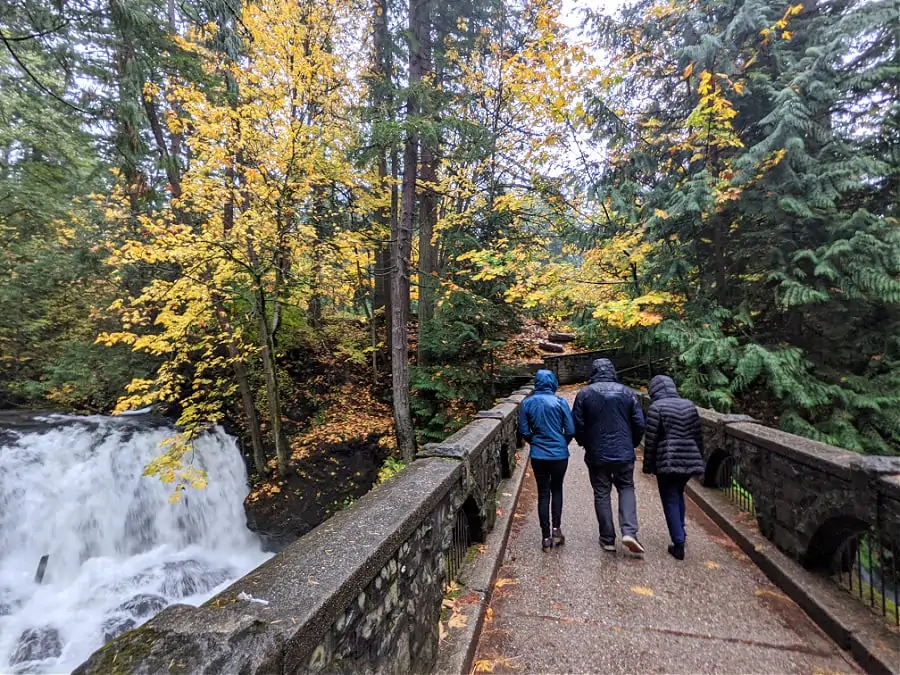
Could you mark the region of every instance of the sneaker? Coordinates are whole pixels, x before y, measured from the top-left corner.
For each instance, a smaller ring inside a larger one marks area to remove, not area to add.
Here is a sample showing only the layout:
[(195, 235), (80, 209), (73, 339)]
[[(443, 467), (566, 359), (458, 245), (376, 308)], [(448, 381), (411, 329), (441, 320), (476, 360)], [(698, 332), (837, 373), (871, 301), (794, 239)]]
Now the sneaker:
[(552, 537), (542, 538), (541, 548), (545, 551), (552, 548), (554, 544)]
[(685, 556), (685, 552), (684, 545), (672, 544), (668, 546), (668, 553), (678, 560), (684, 560)]
[(601, 539), (600, 543), (602, 550), (613, 553), (617, 552), (617, 548), (615, 543), (604, 543)]
[(552, 531), (552, 537), (554, 546), (562, 546), (565, 542), (565, 537), (561, 531), (561, 528), (556, 527)]
[(622, 536), (622, 543), (632, 554), (639, 555), (643, 555), (645, 551), (644, 547), (640, 543), (634, 536), (628, 535)]

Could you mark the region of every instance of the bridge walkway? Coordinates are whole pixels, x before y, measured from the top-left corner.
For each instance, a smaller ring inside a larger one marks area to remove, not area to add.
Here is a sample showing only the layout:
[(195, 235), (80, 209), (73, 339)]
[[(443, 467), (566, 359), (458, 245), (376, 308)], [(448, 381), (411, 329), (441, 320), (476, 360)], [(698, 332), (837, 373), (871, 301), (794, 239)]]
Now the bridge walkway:
[(475, 656), (475, 672), (516, 673), (801, 673), (808, 675), (861, 672), (839, 647), (823, 634), (794, 602), (782, 594), (721, 530), (692, 503), (688, 503), (686, 560), (677, 562), (666, 551), (669, 540), (653, 477), (640, 474), (639, 463), (635, 476), (640, 526), (639, 538), (647, 551), (643, 560), (630, 557), (620, 545), (617, 554), (603, 552), (599, 545), (591, 491), (582, 449), (573, 442), (566, 482), (562, 528), (567, 538), (564, 546), (542, 553), (536, 510), (536, 486), (529, 466), (516, 512), (505, 559), (498, 576)]

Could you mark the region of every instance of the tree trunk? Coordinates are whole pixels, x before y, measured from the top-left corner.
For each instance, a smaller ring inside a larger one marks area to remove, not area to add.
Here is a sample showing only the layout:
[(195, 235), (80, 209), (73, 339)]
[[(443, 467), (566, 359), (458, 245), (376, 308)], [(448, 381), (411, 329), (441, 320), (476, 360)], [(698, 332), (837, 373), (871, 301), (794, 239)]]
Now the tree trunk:
[[(232, 364), (232, 369), (240, 393), (243, 411), (246, 418), (250, 434), (253, 451), (254, 466), (259, 477), (263, 478), (266, 474), (267, 468), (267, 461), (263, 439), (253, 395), (250, 385), (245, 362), (233, 340), (227, 339), (227, 347)], [(219, 324), (227, 323), (223, 316)], [(228, 327), (224, 325), (223, 332)]]
[(109, 15), (118, 41), (114, 47), (115, 55), (118, 99), (115, 111), (115, 121), (116, 131), (114, 144), (122, 162), (121, 168), (126, 184), (130, 210), (133, 215), (139, 211), (139, 198), (146, 188), (140, 168), (143, 150), (137, 118), (135, 111), (140, 107), (143, 96), (136, 62), (133, 36), (122, 0), (109, 0)]
[(266, 312), (266, 302), (263, 289), (259, 288), (257, 292), (256, 308), (262, 360), (263, 366), (272, 436), (274, 441), (279, 476), (284, 477), (287, 473), (289, 455), (287, 441), (282, 427), (281, 414), (281, 403), (277, 380), (277, 368), (271, 333)]
[[(419, 267), (419, 309), (418, 313), (419, 323), (418, 356), (417, 361), (420, 366), (428, 364), (429, 358), (428, 342), (427, 338), (431, 332), (431, 321), (434, 315), (437, 285), (437, 267), (436, 250), (433, 242), (434, 230), (437, 220), (438, 196), (434, 188), (437, 178), (436, 164), (438, 160), (439, 142), (422, 142), (421, 155), (421, 182), (423, 183), (419, 200), (420, 206)], [(423, 76), (434, 69), (428, 10), (426, 5), (425, 28), (422, 38), (423, 68)], [(429, 113), (429, 117), (434, 117), (434, 107), (432, 101), (427, 101), (424, 112)], [(437, 136), (434, 130), (426, 137), (432, 139)], [(436, 43), (441, 44), (440, 34)]]
[[(379, 121), (387, 123), (393, 121), (393, 85), (392, 81), (393, 55), (392, 42), (388, 20), (388, 0), (373, 0), (373, 41), (374, 42), (372, 100)], [(373, 302), (373, 318), (375, 309), (385, 307), (385, 339), (389, 352), (392, 341), (391, 330), (392, 320), (389, 276), (391, 263), (391, 250), (389, 245), (380, 244), (375, 253), (375, 284)], [(389, 236), (395, 231), (394, 220), (396, 209), (396, 186), (394, 180), (390, 181), (391, 201), (390, 207), (379, 212), (377, 217), (383, 233)], [(396, 153), (389, 146), (381, 147), (378, 165), (379, 184), (383, 187), (388, 184), (389, 172), (387, 155), (391, 154), (396, 165)]]
[(426, 0), (409, 0), (409, 92), (407, 100), (407, 114), (408, 128), (403, 157), (403, 175), (400, 216), (396, 232), (392, 233), (391, 301), (392, 305), (392, 373), (393, 405), (395, 428), (398, 446), (405, 461), (411, 461), (415, 458), (416, 447), (410, 405), (408, 358), (408, 332), (407, 325), (410, 296), (410, 279), (409, 275), (415, 202), (419, 136), (415, 124), (420, 109), (417, 89), (421, 81), (424, 61), (422, 57), (423, 34), (427, 27)]

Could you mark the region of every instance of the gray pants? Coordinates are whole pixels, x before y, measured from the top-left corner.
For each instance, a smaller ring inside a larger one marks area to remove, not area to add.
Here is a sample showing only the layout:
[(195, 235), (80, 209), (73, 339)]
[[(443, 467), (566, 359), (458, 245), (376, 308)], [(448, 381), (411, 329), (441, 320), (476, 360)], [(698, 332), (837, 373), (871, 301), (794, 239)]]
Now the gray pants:
[(614, 544), (616, 539), (611, 503), (611, 490), (614, 485), (618, 494), (619, 528), (623, 536), (629, 535), (635, 537), (638, 531), (638, 522), (633, 472), (635, 463), (617, 463), (614, 464), (588, 465), (590, 479), (594, 494), (595, 511), (599, 526), (601, 545)]

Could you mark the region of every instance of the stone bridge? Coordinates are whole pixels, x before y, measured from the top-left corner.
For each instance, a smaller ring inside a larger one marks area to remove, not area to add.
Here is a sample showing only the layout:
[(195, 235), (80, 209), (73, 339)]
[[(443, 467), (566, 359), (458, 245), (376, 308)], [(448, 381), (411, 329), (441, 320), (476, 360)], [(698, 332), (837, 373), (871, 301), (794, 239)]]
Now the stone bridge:
[[(706, 436), (707, 472), (702, 485), (691, 488), (688, 559), (681, 564), (665, 558), (664, 530), (648, 477), (636, 477), (646, 560), (605, 557), (597, 545), (594, 518), (579, 451), (574, 449), (566, 485), (566, 547), (543, 555), (538, 546), (533, 487), (517, 427), (518, 407), (531, 390), (523, 387), (441, 443), (425, 445), (417, 461), (200, 607), (171, 606), (140, 628), (124, 634), (93, 655), (76, 673), (407, 673), (492, 671), (555, 672), (748, 672), (896, 672), (900, 671), (897, 599), (900, 543), (900, 459), (864, 457), (762, 426), (745, 417), (700, 411)], [(563, 382), (579, 382), (596, 353), (545, 358)], [(615, 352), (606, 352), (623, 371), (631, 365)]]

